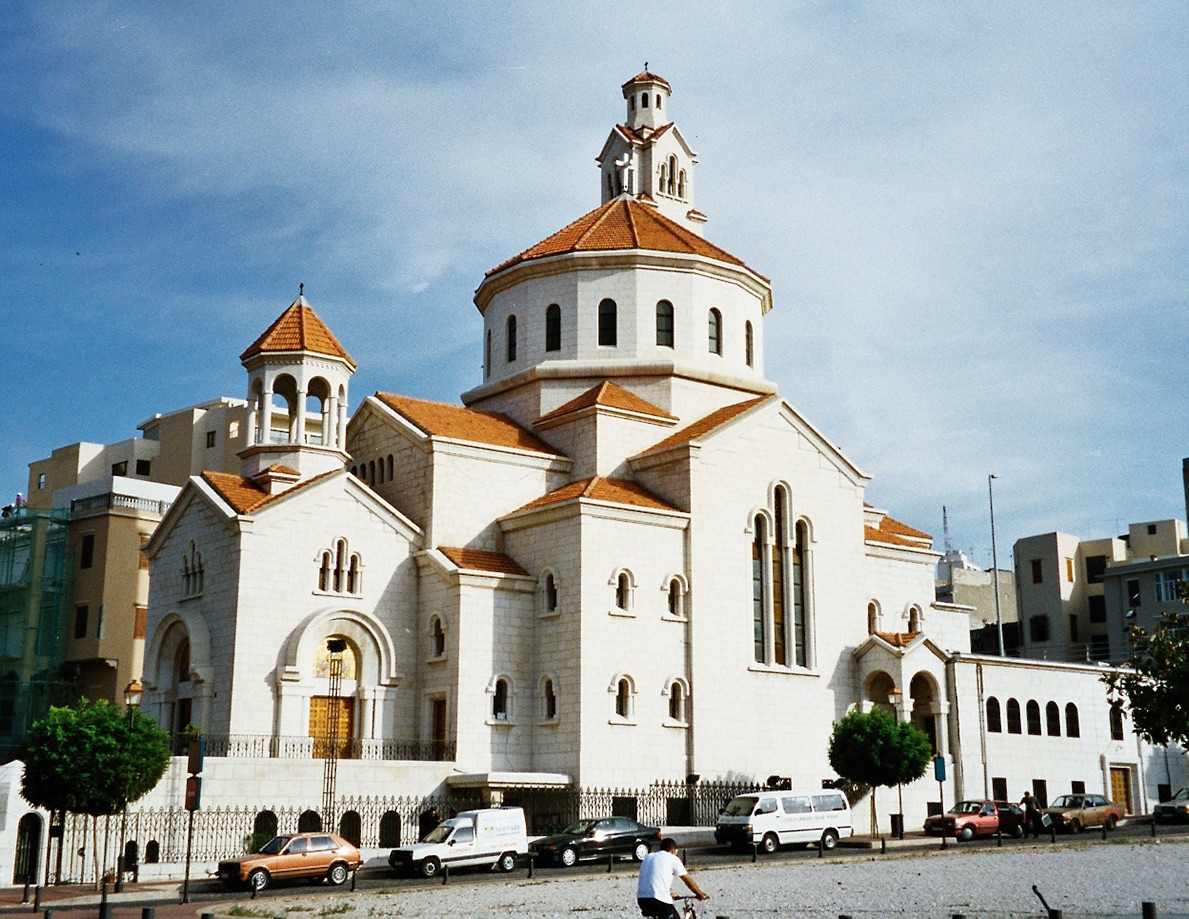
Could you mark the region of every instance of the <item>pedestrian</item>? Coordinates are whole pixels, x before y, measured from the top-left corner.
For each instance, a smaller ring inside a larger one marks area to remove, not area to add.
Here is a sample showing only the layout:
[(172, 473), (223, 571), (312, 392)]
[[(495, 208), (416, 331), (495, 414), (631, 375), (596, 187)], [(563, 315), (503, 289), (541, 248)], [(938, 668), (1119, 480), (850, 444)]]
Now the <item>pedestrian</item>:
[(436, 807), (432, 806), (419, 816), (418, 825), (418, 840), (423, 841), (426, 835), (439, 825), (440, 819)]
[(1042, 827), (1042, 814), (1035, 798), (1026, 790), (1020, 803), (1025, 812), (1027, 824), (1032, 829), (1032, 835), (1034, 839), (1038, 838)]
[(641, 864), (637, 890), (637, 903), (642, 914), (653, 919), (680, 919), (680, 915), (675, 906), (671, 887), (673, 880), (679, 878), (698, 900), (706, 900), (710, 897), (700, 889), (676, 854), (677, 844), (672, 838), (664, 838), (659, 850), (646, 856)]

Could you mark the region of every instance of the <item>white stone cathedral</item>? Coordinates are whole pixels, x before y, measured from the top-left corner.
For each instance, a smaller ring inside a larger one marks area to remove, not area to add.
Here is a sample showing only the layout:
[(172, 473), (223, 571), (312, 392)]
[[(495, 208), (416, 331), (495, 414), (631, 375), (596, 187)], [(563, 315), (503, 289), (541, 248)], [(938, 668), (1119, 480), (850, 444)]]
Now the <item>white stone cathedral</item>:
[[(769, 279), (701, 236), (706, 217), (694, 207), (696, 156), (670, 117), (670, 84), (647, 70), (622, 85), (626, 120), (613, 128), (599, 156), (601, 205), (487, 273), (473, 298), (483, 320), (484, 378), (454, 406), (383, 392), (368, 396), (347, 422), (348, 384), (356, 364), (302, 296), (240, 357), (248, 374), (251, 430), (240, 476), (209, 472), (190, 481), (152, 538), (144, 707), (171, 730), (196, 726), (218, 752), (206, 793), (211, 802), (317, 801), (326, 743), (339, 749), (339, 792), (421, 794), (451, 788), (491, 795), (522, 786), (644, 787), (657, 780), (781, 775), (804, 787), (833, 776), (825, 750), (833, 722), (854, 707), (884, 706), (925, 729), (949, 767), (945, 801), (1000, 792), (1015, 799), (1044, 780), (1053, 796), (1077, 785), (1109, 794), (1120, 776), (1138, 813), (1162, 782), (1132, 732), (1115, 738), (1097, 668), (970, 656), (967, 610), (935, 602), (931, 538), (864, 502), (868, 477), (782, 396), (764, 374), (764, 322), (773, 305)], [(929, 778), (906, 791), (907, 822), (918, 826), (938, 788)], [(991, 701), (1006, 708), (1008, 731), (987, 722)], [(288, 759), (278, 784), (277, 757)]]

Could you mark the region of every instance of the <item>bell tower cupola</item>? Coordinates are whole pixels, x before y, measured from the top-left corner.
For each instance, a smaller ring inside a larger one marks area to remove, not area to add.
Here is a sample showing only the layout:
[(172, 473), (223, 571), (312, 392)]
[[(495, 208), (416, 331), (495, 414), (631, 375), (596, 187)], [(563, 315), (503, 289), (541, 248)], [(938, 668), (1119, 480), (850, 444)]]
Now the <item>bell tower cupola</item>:
[(648, 71), (646, 62), (645, 70), (622, 85), (622, 90), (627, 106), (625, 125), (635, 132), (646, 128), (654, 131), (668, 123), (668, 103), (671, 92), (670, 84), (663, 78)]
[(244, 476), (255, 478), (271, 468), (282, 467), (304, 478), (344, 467), (350, 456), (345, 451), (348, 410), (348, 382), (356, 367), (354, 361), (301, 294), (240, 357), (248, 373), (249, 445), (240, 453)]

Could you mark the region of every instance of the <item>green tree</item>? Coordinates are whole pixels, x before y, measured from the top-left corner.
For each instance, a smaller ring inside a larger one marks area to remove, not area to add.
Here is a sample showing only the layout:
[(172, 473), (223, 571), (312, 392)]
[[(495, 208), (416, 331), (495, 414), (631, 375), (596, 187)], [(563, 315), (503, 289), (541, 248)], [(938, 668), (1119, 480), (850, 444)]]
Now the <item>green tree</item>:
[[(1143, 738), (1152, 743), (1189, 745), (1189, 613), (1172, 611), (1163, 614), (1159, 623), (1150, 631), (1135, 627), (1129, 631), (1133, 652), (1122, 668), (1103, 675), (1110, 701), (1123, 705), (1130, 711), (1135, 729)], [(1177, 581), (1177, 592), (1183, 603), (1189, 606), (1189, 586), (1183, 581)]]
[(868, 713), (853, 711), (835, 723), (828, 750), (830, 764), (841, 777), (850, 782), (870, 786), (872, 790), (873, 829), (875, 809), (875, 789), (879, 786), (899, 786), (914, 781), (924, 775), (932, 754), (931, 744), (926, 734), (910, 723), (900, 721), (886, 711), (876, 709)]
[(22, 747), (22, 795), (32, 804), (50, 811), (80, 813), (94, 817), (120, 813), (128, 803), (138, 800), (156, 785), (168, 766), (170, 755), (168, 735), (151, 719), (136, 709), (124, 712), (110, 702), (82, 700), (71, 707), (53, 707), (30, 727)]

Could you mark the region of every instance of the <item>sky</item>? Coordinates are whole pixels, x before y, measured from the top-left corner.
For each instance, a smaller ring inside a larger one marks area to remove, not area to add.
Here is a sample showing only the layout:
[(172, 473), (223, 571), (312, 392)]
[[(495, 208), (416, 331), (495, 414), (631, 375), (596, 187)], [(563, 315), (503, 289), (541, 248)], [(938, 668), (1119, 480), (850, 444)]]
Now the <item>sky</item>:
[(351, 383), (352, 409), (377, 389), (453, 402), (481, 380), (481, 319), (471, 299), (485, 272), (598, 205), (597, 153), (626, 110), (619, 85), (647, 66), (673, 85), (669, 112), (699, 156), (695, 206), (710, 217), (704, 236), (773, 280), (774, 308), (766, 319), (766, 372), (789, 402), (872, 477), (866, 500), (942, 541), (943, 505), (952, 545), (986, 568), (991, 561), (988, 475), (994, 474), (995, 537), (1002, 568), (1016, 538), (1057, 530), (1091, 539), (1125, 532), (1128, 523), (1185, 516), (1180, 460), (1189, 454), (1186, 389), (1189, 354), (1189, 13), (1183, 3), (629, 3), (175, 3), (38, 1), (0, 4), (0, 331), (3, 335), (0, 490), (5, 503), (26, 486), (27, 464), (75, 441), (124, 441), (146, 418), (222, 395), (244, 398), (248, 379), (237, 357), (297, 296), (298, 286), (360, 366)]

